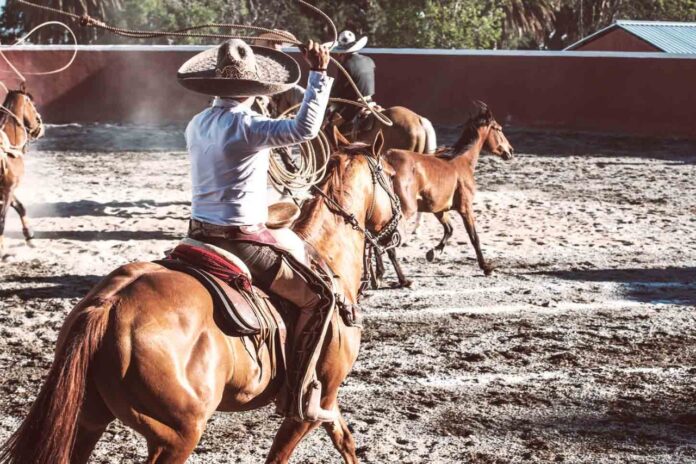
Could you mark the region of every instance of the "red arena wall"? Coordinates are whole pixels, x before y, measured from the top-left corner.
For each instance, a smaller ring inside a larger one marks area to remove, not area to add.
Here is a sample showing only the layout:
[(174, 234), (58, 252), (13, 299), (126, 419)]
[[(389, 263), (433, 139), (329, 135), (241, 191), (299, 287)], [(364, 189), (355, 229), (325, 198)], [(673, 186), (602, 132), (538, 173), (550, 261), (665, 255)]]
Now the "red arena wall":
[[(496, 52), (429, 50), (395, 50), (375, 49), (366, 51), (377, 63), (377, 101), (384, 106), (404, 105), (428, 117), (435, 123), (448, 125), (462, 123), (474, 98), (489, 103), (500, 122), (514, 127), (650, 135), (664, 135), (696, 138), (696, 95), (693, 85), (696, 80), (696, 56), (679, 56), (657, 53), (567, 52)], [(46, 120), (51, 123), (96, 122), (171, 124), (186, 121), (206, 104), (207, 99), (188, 92), (177, 84), (175, 74), (178, 67), (201, 47), (153, 46), (122, 47), (116, 46), (92, 47), (80, 47), (76, 61), (67, 71), (51, 76), (28, 76), (29, 90), (33, 93)], [(70, 51), (36, 47), (26, 47), (15, 49), (4, 49), (7, 55), (20, 69), (37, 71), (56, 68), (64, 64), (70, 56)]]

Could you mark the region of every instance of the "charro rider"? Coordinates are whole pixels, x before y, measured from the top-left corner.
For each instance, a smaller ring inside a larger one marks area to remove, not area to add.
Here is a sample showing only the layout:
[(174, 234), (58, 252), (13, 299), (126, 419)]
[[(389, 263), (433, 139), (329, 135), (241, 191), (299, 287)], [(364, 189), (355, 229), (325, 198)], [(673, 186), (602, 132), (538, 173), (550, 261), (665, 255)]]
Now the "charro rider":
[[(319, 402), (321, 388), (316, 375), (316, 356), (304, 347), (310, 346), (317, 329), (308, 325), (321, 301), (317, 292), (289, 254), (283, 251), (284, 243), (265, 226), (268, 218), (267, 199), (267, 175), (271, 149), (310, 140), (317, 136), (321, 128), (333, 80), (325, 73), (329, 62), (329, 51), (325, 46), (310, 41), (303, 49), (304, 57), (311, 69), (304, 98), (295, 118), (278, 120), (265, 117), (251, 110), (254, 99), (260, 96), (271, 96), (291, 89), (299, 81), (300, 70), (293, 58), (279, 50), (249, 45), (241, 40), (230, 40), (217, 47), (199, 54), (183, 65), (178, 74), (181, 84), (194, 91), (216, 97), (211, 106), (195, 116), (185, 130), (192, 171), (192, 215), (189, 232), (191, 238), (223, 248), (242, 259), (250, 269), (255, 286), (288, 301), (299, 310), (292, 341), (295, 367), (299, 380), (290, 386), (293, 395), (280, 395), (279, 412), (310, 421), (331, 421), (336, 416), (334, 412), (321, 409)], [(287, 242), (300, 241), (294, 234)], [(285, 237), (291, 232), (284, 228)]]
[[(330, 51), (337, 55), (337, 59), (348, 73), (360, 92), (368, 102), (372, 104), (372, 98), (375, 93), (375, 64), (372, 59), (358, 52), (366, 46), (368, 40), (366, 36), (358, 39), (352, 31), (346, 30), (339, 35), (337, 44)], [(330, 121), (339, 126), (345, 123), (354, 123), (356, 118), (361, 112), (362, 108), (354, 105), (348, 104), (334, 103), (334, 113), (330, 117)], [(336, 78), (336, 83), (332, 93), (332, 97), (354, 101), (358, 101), (357, 95), (349, 81), (343, 73), (339, 72)]]

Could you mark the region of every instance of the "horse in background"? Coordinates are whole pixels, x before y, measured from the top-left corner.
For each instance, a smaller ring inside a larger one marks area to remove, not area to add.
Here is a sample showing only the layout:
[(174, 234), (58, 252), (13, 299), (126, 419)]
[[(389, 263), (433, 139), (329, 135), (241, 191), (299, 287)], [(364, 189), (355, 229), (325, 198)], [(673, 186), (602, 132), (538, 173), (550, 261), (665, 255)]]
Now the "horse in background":
[[(437, 148), (436, 134), (432, 123), (426, 118), (421, 116), (409, 109), (401, 106), (396, 106), (378, 111), (391, 120), (393, 125), (388, 127), (370, 113), (356, 121), (348, 121), (343, 124), (337, 123), (343, 134), (347, 136), (350, 140), (356, 142), (371, 143), (380, 131), (384, 134), (385, 149), (402, 149), (419, 153), (434, 153)], [(358, 127), (349, 127), (356, 123)]]
[[(399, 197), (405, 220), (420, 212), (434, 213), (444, 230), (443, 237), (435, 247), (427, 252), (426, 257), (428, 261), (433, 261), (444, 249), (454, 230), (450, 220), (449, 211), (456, 211), (461, 216), (470, 239), (475, 251), (478, 263), (485, 275), (490, 275), (495, 268), (484, 259), (475, 225), (475, 215), (473, 205), (476, 188), (474, 174), (480, 154), (484, 150), (505, 160), (511, 160), (514, 156), (514, 150), (487, 105), (477, 101), (477, 113), (468, 120), (459, 139), (453, 147), (439, 150), (434, 156), (403, 150), (389, 150), (385, 155), (385, 159), (395, 172), (393, 179), (395, 193)], [(407, 288), (412, 282), (406, 278), (397, 259), (395, 248), (388, 250), (388, 255), (397, 273), (399, 286)], [(383, 264), (378, 258), (377, 265), (378, 282), (385, 272)]]
[(26, 209), (14, 193), (20, 182), (25, 169), (23, 156), (26, 152), (28, 143), (44, 135), (44, 127), (41, 117), (34, 104), (32, 96), (23, 89), (8, 92), (0, 110), (0, 251), (1, 255), (5, 243), (3, 238), (6, 219), (10, 206), (14, 208), (20, 217), (22, 223), (24, 239), (29, 243), (33, 236), (26, 214)]

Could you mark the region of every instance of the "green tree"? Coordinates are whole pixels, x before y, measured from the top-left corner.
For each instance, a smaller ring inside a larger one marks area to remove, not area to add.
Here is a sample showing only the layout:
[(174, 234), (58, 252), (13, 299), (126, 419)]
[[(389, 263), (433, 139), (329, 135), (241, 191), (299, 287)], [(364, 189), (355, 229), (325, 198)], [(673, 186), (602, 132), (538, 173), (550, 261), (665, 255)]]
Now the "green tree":
[(575, 42), (581, 38), (597, 31), (611, 24), (619, 19), (674, 21), (696, 21), (696, 0), (554, 0), (556, 12), (554, 21), (547, 26), (547, 47), (553, 49), (561, 49)]
[[(62, 10), (73, 14), (82, 15), (87, 14), (93, 17), (100, 18), (108, 17), (122, 7), (121, 0), (45, 0), (35, 2), (38, 4)], [(47, 11), (22, 5), (15, 0), (8, 0), (3, 13), (3, 20), (1, 24), (3, 35), (10, 31), (5, 24), (5, 19), (12, 20), (12, 26), (16, 27), (21, 31), (27, 31), (44, 22), (57, 19), (56, 15)], [(32, 38), (35, 42), (50, 43), (60, 43), (68, 41), (64, 31), (57, 28), (46, 28), (38, 31)], [(99, 34), (94, 30), (73, 25), (73, 30), (81, 43), (89, 43), (95, 41)]]
[(494, 8), (488, 3), (475, 0), (459, 0), (446, 2), (434, 0), (411, 1), (406, 4), (397, 0), (383, 0), (378, 2), (381, 14), (372, 15), (371, 31), (374, 36), (374, 43), (384, 47), (458, 48), (493, 48), (501, 40), (503, 13), (499, 8)]

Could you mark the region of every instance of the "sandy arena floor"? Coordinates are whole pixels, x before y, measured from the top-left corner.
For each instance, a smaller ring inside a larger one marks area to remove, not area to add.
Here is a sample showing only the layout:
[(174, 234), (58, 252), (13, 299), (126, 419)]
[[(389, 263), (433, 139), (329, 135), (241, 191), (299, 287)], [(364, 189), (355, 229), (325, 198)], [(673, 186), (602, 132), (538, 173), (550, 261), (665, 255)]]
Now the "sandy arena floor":
[[(478, 270), (463, 226), (457, 221), (452, 244), (435, 264), (425, 261), (425, 253), (441, 235), (440, 225), (429, 216), (423, 237), (400, 249), (408, 275), (417, 282), (412, 290), (374, 290), (364, 302), (366, 324), (359, 359), (340, 396), (341, 405), (354, 431), (363, 463), (539, 462), (596, 463), (696, 463), (696, 146), (681, 142), (574, 135), (544, 135), (520, 132), (508, 134), (520, 156), (510, 163), (484, 156), (479, 165), (478, 225), (485, 255), (500, 267), (489, 279)], [(20, 193), (30, 211), (38, 235), (33, 250), (23, 244), (16, 215), (9, 218), (8, 255), (0, 264), (0, 440), (4, 441), (30, 405), (49, 366), (58, 329), (68, 311), (100, 277), (124, 262), (156, 259), (186, 232), (189, 192), (188, 168), (179, 132), (171, 130), (147, 131), (105, 126), (88, 128), (72, 126), (48, 129), (49, 136), (28, 157), (28, 175)], [(262, 463), (279, 422), (269, 408), (249, 413), (214, 415), (190, 463)], [(92, 461), (102, 463), (141, 462), (147, 452), (142, 438), (114, 422), (98, 446)], [(300, 445), (292, 462), (333, 463), (340, 461), (326, 434), (319, 429)], [(444, 141), (452, 140), (455, 131), (444, 131)]]

